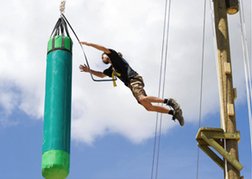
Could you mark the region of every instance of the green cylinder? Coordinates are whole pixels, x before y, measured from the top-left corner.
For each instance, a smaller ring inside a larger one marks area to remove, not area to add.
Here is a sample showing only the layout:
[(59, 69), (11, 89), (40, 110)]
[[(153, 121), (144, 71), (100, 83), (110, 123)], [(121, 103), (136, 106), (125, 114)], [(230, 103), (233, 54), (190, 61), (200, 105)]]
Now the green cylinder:
[(46, 88), (45, 97), (44, 120), (44, 133), (43, 144), (42, 167), (42, 175), (47, 179), (64, 179), (68, 176), (69, 172), (70, 160), (70, 139), (71, 117), (71, 97), (72, 75), (72, 42), (70, 37), (66, 36), (60, 36), (60, 35), (49, 39), (48, 45), (47, 63), (46, 70)]

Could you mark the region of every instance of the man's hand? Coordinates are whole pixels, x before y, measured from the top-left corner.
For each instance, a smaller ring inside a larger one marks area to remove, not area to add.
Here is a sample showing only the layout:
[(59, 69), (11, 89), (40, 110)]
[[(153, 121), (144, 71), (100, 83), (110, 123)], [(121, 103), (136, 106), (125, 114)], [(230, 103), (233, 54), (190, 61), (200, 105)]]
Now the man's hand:
[(90, 43), (83, 41), (78, 42), (82, 45), (85, 45), (90, 46)]
[(81, 72), (88, 72), (98, 77), (103, 78), (107, 75), (103, 74), (103, 72), (92, 70), (86, 65), (84, 64), (85, 65), (80, 65), (79, 68)]
[(81, 72), (91, 72), (91, 70), (88, 66), (84, 64), (85, 65), (80, 65), (79, 68)]
[(83, 45), (90, 46), (97, 49), (98, 50), (102, 51), (108, 54), (110, 54), (111, 53), (109, 49), (101, 45), (87, 42), (83, 41), (79, 41), (80, 44)]

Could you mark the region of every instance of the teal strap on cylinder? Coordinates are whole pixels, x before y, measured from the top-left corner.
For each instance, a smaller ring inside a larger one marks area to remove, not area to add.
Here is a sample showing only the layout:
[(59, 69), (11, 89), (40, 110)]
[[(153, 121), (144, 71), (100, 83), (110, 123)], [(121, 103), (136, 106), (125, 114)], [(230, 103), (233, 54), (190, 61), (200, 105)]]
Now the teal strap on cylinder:
[(48, 44), (47, 52), (50, 53), (50, 52), (58, 49), (65, 50), (66, 50), (72, 53), (72, 41), (69, 34), (68, 30), (67, 25), (63, 17), (60, 17), (57, 22), (51, 34)]
[(71, 38), (67, 36), (58, 35), (54, 37), (51, 37), (48, 42), (48, 47), (47, 49), (48, 53), (52, 52), (52, 51), (61, 49), (62, 50), (66, 50), (72, 53), (72, 42)]

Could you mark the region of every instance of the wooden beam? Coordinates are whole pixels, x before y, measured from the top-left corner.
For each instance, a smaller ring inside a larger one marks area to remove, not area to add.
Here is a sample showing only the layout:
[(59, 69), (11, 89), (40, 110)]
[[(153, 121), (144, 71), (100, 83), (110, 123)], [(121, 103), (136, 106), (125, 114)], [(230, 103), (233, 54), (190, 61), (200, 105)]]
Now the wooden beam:
[(226, 159), (233, 167), (239, 171), (244, 167), (240, 164), (240, 162), (238, 161), (231, 155), (220, 145), (213, 139), (209, 138), (203, 133), (201, 133), (201, 135), (202, 139), (212, 147)]

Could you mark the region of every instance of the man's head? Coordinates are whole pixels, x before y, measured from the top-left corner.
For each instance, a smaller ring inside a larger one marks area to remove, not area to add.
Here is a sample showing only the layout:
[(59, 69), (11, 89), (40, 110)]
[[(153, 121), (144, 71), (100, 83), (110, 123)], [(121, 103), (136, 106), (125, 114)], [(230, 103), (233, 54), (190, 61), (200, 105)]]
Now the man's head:
[(106, 53), (102, 53), (101, 57), (103, 62), (106, 64), (109, 64), (110, 63), (110, 59)]
[[(105, 64), (109, 64), (110, 63), (110, 59), (106, 53), (104, 51), (101, 56), (102, 60)], [(123, 56), (121, 52), (118, 52), (118, 57), (119, 55), (122, 59), (123, 57)]]

